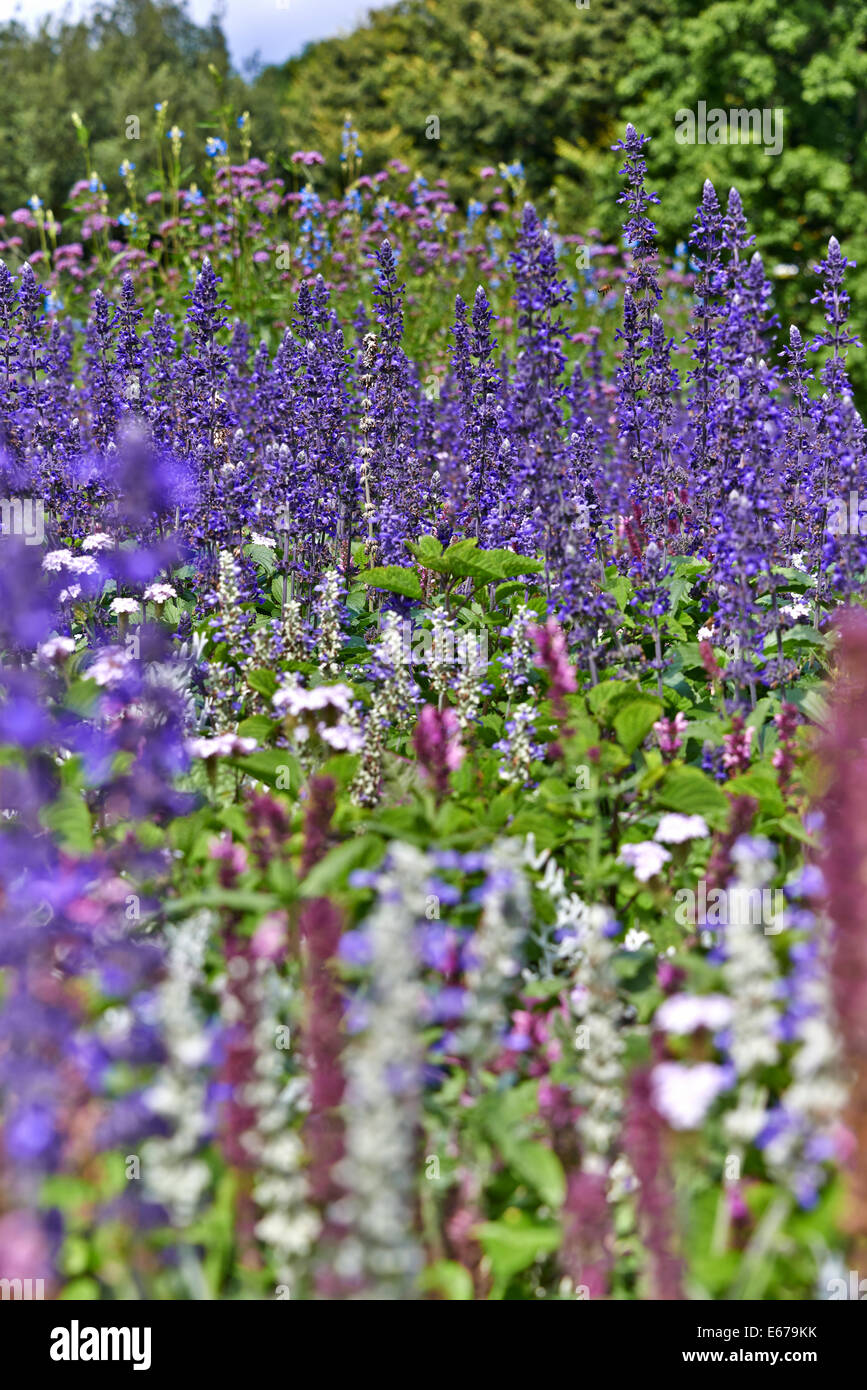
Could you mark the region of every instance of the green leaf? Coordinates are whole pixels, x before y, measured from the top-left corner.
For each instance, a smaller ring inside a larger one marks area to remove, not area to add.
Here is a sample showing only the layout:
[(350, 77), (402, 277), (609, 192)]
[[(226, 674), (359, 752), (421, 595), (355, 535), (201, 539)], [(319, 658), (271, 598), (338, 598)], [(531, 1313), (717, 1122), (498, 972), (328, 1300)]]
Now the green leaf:
[(474, 1233), (490, 1261), (495, 1277), (494, 1297), (501, 1297), (513, 1276), (559, 1248), (562, 1236), (559, 1226), (553, 1223), (538, 1223), (526, 1216), (514, 1221), (502, 1220), (482, 1223), (474, 1228)]
[(823, 727), (827, 727), (829, 722), (829, 706), (827, 701), (817, 689), (810, 689), (794, 701), (802, 712), (813, 722), (817, 723)]
[(324, 896), (334, 891), (338, 886), (342, 886), (347, 876), (352, 870), (363, 867), (371, 867), (378, 863), (382, 856), (384, 842), (378, 835), (366, 834), (345, 842), (333, 848), (311, 869), (302, 882), (301, 895), (306, 898)]
[(238, 734), (243, 737), (253, 737), (259, 742), (263, 742), (272, 736), (279, 724), (279, 721), (273, 720), (263, 714), (256, 714), (242, 721), (238, 727)]
[(587, 695), (587, 703), (591, 711), (603, 722), (607, 722), (611, 711), (616, 702), (620, 701), (627, 692), (636, 692), (636, 688), (633, 683), (617, 679), (603, 681), (591, 689)]
[(419, 1277), (422, 1290), (440, 1292), (450, 1301), (469, 1301), (473, 1299), (474, 1292), (472, 1278), (468, 1270), (458, 1262), (447, 1260), (439, 1260), (426, 1268)]
[(712, 827), (720, 827), (725, 824), (728, 815), (729, 801), (721, 787), (700, 769), (689, 765), (670, 769), (660, 784), (659, 799), (664, 807), (687, 814), (698, 814), (703, 816)]
[(613, 596), (621, 612), (625, 612), (630, 600), (635, 595), (632, 583), (628, 577), (619, 574), (606, 582), (606, 588)]
[(815, 848), (817, 844), (816, 838), (807, 831), (801, 821), (796, 816), (786, 815), (780, 818), (779, 825), (783, 832), (811, 847)]
[(565, 1199), (566, 1183), (564, 1172), (560, 1161), (552, 1150), (538, 1141), (523, 1140), (509, 1146), (504, 1155), (510, 1167), (535, 1189), (547, 1205), (558, 1209)]
[[(464, 558), (459, 558), (457, 562), (459, 568), (455, 568), (454, 562), (450, 562), (450, 573), (460, 573), (466, 570), (467, 576), (486, 583), (496, 582), (539, 572), (545, 568), (542, 561), (517, 554), (506, 548), (497, 548), (490, 550), (478, 550)], [(453, 549), (451, 546), (444, 558), (448, 561)]]
[(441, 572), (442, 545), (436, 537), (431, 535), (423, 535), (414, 543), (407, 543), (407, 548), (410, 552), (420, 563), (424, 568)]
[(91, 1301), (100, 1299), (100, 1287), (95, 1279), (88, 1277), (80, 1277), (72, 1280), (63, 1286), (58, 1295), (58, 1299), (66, 1301)]
[(203, 908), (224, 909), (232, 912), (265, 915), (281, 905), (276, 896), (251, 890), (214, 888), (187, 895), (180, 898), (167, 901), (161, 908), (161, 915), (173, 920)]
[(277, 689), (279, 683), (275, 674), (270, 670), (261, 668), (246, 672), (246, 683), (254, 690), (269, 699), (273, 696)]
[[(828, 644), (828, 639), (826, 635), (805, 624), (798, 624), (782, 633), (782, 643), (784, 651), (796, 650), (806, 647), (816, 647), (825, 648)], [(765, 644), (766, 648), (772, 648), (776, 640), (775, 634), (770, 634)]]
[(660, 701), (649, 697), (641, 696), (622, 705), (618, 708), (613, 720), (613, 725), (618, 740), (625, 751), (631, 754), (643, 741), (663, 712), (663, 706)]
[(56, 836), (61, 847), (79, 854), (90, 854), (93, 850), (93, 840), (90, 814), (82, 794), (71, 788), (64, 788), (57, 800), (43, 809), (40, 814), (40, 822)]
[(266, 574), (271, 575), (276, 569), (276, 561), (275, 552), (269, 547), (254, 544), (245, 548), (245, 554), (265, 570)]
[(389, 591), (420, 601), (423, 597), (419, 577), (415, 570), (395, 565), (388, 565), (364, 571), (358, 577), (366, 586)]
[(287, 790), (294, 794), (299, 790), (302, 780), (301, 768), (296, 758), (286, 750), (267, 749), (245, 756), (225, 758), (226, 763), (237, 768), (258, 781), (278, 790)]
[(785, 805), (773, 770), (764, 763), (751, 768), (747, 773), (731, 778), (726, 784), (727, 790), (735, 794), (752, 796), (758, 801), (761, 813), (777, 817), (784, 815)]
[(695, 739), (703, 743), (708, 742), (715, 746), (721, 745), (724, 734), (724, 728), (719, 720), (706, 719), (689, 721), (685, 731), (685, 737)]
[(458, 578), (470, 578), (482, 583), (490, 583), (510, 579), (544, 569), (543, 561), (519, 555), (506, 548), (480, 550), (474, 538), (465, 538), (454, 543), (444, 553), (434, 537), (422, 537), (419, 541), (408, 545), (410, 552), (426, 568)]

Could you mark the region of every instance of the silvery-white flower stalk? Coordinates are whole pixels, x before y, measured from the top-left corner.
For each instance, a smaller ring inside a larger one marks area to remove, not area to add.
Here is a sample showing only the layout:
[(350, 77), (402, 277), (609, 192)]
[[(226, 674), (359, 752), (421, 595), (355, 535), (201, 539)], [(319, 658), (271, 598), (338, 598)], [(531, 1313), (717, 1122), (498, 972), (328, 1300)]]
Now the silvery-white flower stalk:
[(403, 624), (396, 614), (388, 611), (382, 615), (382, 627), (380, 636), (371, 658), (370, 669), (375, 681), (374, 695), (362, 725), (363, 743), (359, 768), (350, 790), (352, 798), (358, 805), (371, 806), (376, 803), (382, 778), (387, 730), (393, 725), (408, 721), (414, 714), (419, 694), (404, 645)]
[(430, 647), (426, 654), (427, 672), (431, 687), (440, 702), (450, 689), (454, 654), (454, 622), (443, 607), (437, 607), (431, 614), (431, 636)]
[(304, 661), (307, 652), (306, 636), (301, 603), (296, 599), (287, 597), (282, 609), (281, 620), (281, 633), (284, 658), (289, 661)]
[[(240, 566), (231, 551), (220, 551), (218, 563), (218, 576), (216, 588), (216, 613), (211, 622), (212, 627), (222, 640), (226, 641), (238, 660), (245, 661), (251, 617), (241, 606), (243, 602)], [(214, 731), (220, 733), (235, 727), (237, 719), (234, 707), (237, 691), (237, 679), (235, 669), (229, 664), (214, 661), (209, 667), (207, 685)]]
[(339, 610), (342, 584), (340, 575), (337, 569), (329, 568), (324, 573), (318, 587), (318, 601), (317, 605), (319, 625), (317, 648), (320, 667), (324, 674), (331, 676), (337, 675), (339, 668), (338, 657), (342, 643), (342, 635), (339, 618)]
[(812, 1205), (824, 1179), (822, 1164), (836, 1155), (832, 1132), (841, 1117), (847, 1101), (847, 1088), (841, 1079), (841, 1059), (837, 1039), (839, 1032), (834, 1015), (828, 967), (828, 922), (818, 914), (814, 920), (815, 957), (803, 968), (796, 970), (797, 981), (790, 997), (797, 1005), (795, 1031), (796, 1050), (791, 1061), (791, 1082), (781, 1096), (763, 1151), (765, 1164), (774, 1180), (786, 1184), (804, 1206)]
[[(536, 924), (532, 938), (541, 949), (542, 957), (538, 970), (543, 974), (553, 972), (557, 962), (563, 959), (564, 946), (556, 941), (557, 933), (566, 932), (576, 937), (593, 926), (600, 918), (597, 910), (590, 907), (573, 891), (567, 888), (564, 872), (547, 849), (537, 853), (534, 833), (526, 836), (522, 858), (524, 864), (535, 871), (543, 871), (537, 887), (548, 896), (555, 910), (554, 924)], [(567, 944), (566, 949), (571, 952), (574, 948)]]
[(505, 719), (505, 735), (494, 746), (501, 755), (498, 775), (501, 780), (512, 786), (526, 786), (529, 781), (532, 763), (543, 756), (545, 750), (534, 740), (536, 709), (534, 702), (525, 701), (517, 705), (511, 715)]
[(381, 631), (371, 658), (371, 673), (377, 678), (378, 686), (375, 699), (378, 717), (387, 722), (397, 723), (411, 719), (414, 715), (419, 697), (404, 639), (404, 621), (394, 612), (386, 611), (381, 616)]
[(370, 332), (364, 338), (362, 361), (363, 371), (359, 378), (362, 394), (360, 403), (362, 415), (358, 425), (363, 441), (359, 448), (360, 464), (359, 477), (364, 493), (364, 501), (362, 505), (362, 515), (368, 526), (368, 562), (373, 561), (375, 507), (372, 498), (372, 486), (373, 476), (372, 461), (374, 450), (368, 439), (375, 432), (375, 419), (372, 414), (372, 402), (370, 397), (378, 348), (376, 335)]
[(336, 1171), (347, 1195), (334, 1205), (334, 1218), (351, 1229), (335, 1260), (340, 1277), (364, 1283), (360, 1297), (405, 1300), (414, 1297), (416, 1277), (422, 1265), (422, 1251), (413, 1231), (417, 1128), (419, 1121), (422, 1056), (419, 1025), (424, 1001), (414, 940), (416, 924), (423, 918), (431, 864), (426, 855), (412, 846), (395, 841), (377, 881), (377, 900), (367, 923), (371, 954), (369, 994), (365, 997), (365, 1029), (346, 1050), (345, 1154)]
[(306, 1084), (292, 1064), (289, 1024), (294, 992), (290, 982), (280, 977), (268, 961), (258, 961), (262, 1002), (254, 1039), (256, 1046), (255, 1080), (246, 1087), (245, 1099), (257, 1112), (256, 1124), (244, 1139), (257, 1165), (252, 1195), (262, 1214), (254, 1229), (257, 1237), (272, 1250), (277, 1280), (292, 1289), (320, 1230), (320, 1220), (309, 1202), (304, 1171), (304, 1151), (300, 1135), (291, 1126), (305, 1112)]
[(208, 1133), (207, 1104), (207, 1080), (202, 1070), (210, 1045), (203, 1018), (195, 1001), (194, 990), (204, 982), (204, 962), (207, 945), (216, 922), (212, 913), (203, 911), (168, 930), (167, 973), (157, 992), (156, 1008), (167, 1058), (144, 1099), (151, 1110), (172, 1123), (170, 1136), (149, 1138), (142, 1148), (142, 1173), (147, 1197), (167, 1207), (174, 1227), (183, 1228), (193, 1221), (200, 1201), (211, 1181), (209, 1165), (195, 1155)]
[(462, 734), (471, 727), (477, 717), (484, 693), (484, 680), (487, 673), (488, 663), (482, 654), (481, 647), (474, 634), (466, 630), (458, 639), (459, 671), (452, 688), (455, 709)]
[(538, 620), (538, 616), (526, 604), (521, 604), (516, 610), (512, 623), (504, 629), (503, 636), (510, 639), (510, 651), (501, 658), (504, 686), (509, 700), (515, 698), (526, 688), (529, 674), (534, 666), (534, 644), (530, 635), (530, 626)]
[[(578, 1076), (571, 1090), (576, 1104), (582, 1108), (578, 1129), (582, 1147), (582, 1166), (590, 1172), (607, 1173), (616, 1153), (623, 1115), (625, 1075), (622, 1059), (625, 1048), (620, 1027), (622, 1010), (610, 961), (616, 947), (603, 932), (611, 917), (603, 906), (587, 906), (577, 894), (567, 889), (564, 872), (547, 850), (537, 854), (533, 835), (528, 836), (524, 849), (524, 862), (543, 873), (537, 887), (548, 895), (556, 910), (555, 923), (540, 940), (547, 963), (549, 956), (568, 970), (570, 978), (565, 1000), (569, 1011), (571, 1048)], [(551, 939), (560, 932), (563, 938), (552, 948)]]
[(455, 1050), (481, 1064), (495, 1053), (508, 1020), (506, 1000), (521, 969), (521, 957), (533, 921), (529, 886), (520, 864), (521, 846), (517, 841), (497, 841), (487, 855), (481, 901), (481, 915), (468, 948), (472, 961), (465, 973), (468, 998), (463, 1022), (456, 1035)]
[(760, 1068), (776, 1064), (779, 1056), (778, 1034), (779, 1016), (778, 1004), (779, 980), (776, 962), (765, 932), (773, 923), (751, 921), (750, 894), (761, 890), (771, 879), (774, 868), (769, 843), (741, 837), (733, 847), (732, 855), (737, 871), (727, 890), (729, 920), (723, 936), (726, 957), (722, 971), (733, 1004), (728, 1053), (740, 1083), (735, 1106), (724, 1118), (724, 1127), (731, 1138), (746, 1143), (752, 1142), (762, 1127), (765, 1119), (765, 1096), (754, 1080)]
[(180, 646), (172, 659), (162, 662), (147, 662), (144, 671), (145, 685), (154, 689), (167, 688), (177, 693), (183, 704), (184, 727), (191, 730), (196, 724), (196, 699), (192, 685), (192, 671), (202, 660), (206, 639), (203, 633), (194, 633), (189, 640)]
[(572, 1090), (575, 1102), (582, 1110), (577, 1124), (582, 1147), (582, 1166), (590, 1172), (606, 1173), (615, 1153), (621, 1129), (624, 1100), (624, 1043), (620, 1027), (621, 1009), (611, 965), (614, 946), (602, 930), (609, 918), (604, 908), (589, 909), (586, 926), (575, 936), (566, 936), (561, 943), (561, 958), (571, 966), (571, 983), (568, 1000), (573, 1026), (573, 1045), (578, 1074)]
[(382, 779), (387, 723), (383, 713), (382, 700), (378, 691), (374, 696), (370, 709), (364, 718), (362, 726), (363, 745), (361, 751), (359, 766), (350, 788), (351, 799), (359, 806), (372, 806), (376, 804)]

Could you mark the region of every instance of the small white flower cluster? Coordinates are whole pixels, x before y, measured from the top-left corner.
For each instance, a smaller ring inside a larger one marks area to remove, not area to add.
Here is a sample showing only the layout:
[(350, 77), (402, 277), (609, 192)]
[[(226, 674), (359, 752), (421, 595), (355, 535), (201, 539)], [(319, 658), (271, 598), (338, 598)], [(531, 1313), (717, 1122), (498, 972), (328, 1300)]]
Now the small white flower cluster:
[(131, 656), (125, 648), (115, 647), (109, 647), (104, 649), (88, 669), (86, 673), (87, 677), (95, 681), (98, 686), (105, 688), (113, 688), (129, 675), (131, 663)]
[(209, 1050), (209, 1041), (195, 999), (195, 990), (204, 983), (204, 958), (215, 918), (205, 910), (169, 930), (166, 977), (159, 987), (156, 1004), (167, 1059), (144, 1098), (150, 1109), (172, 1123), (170, 1136), (149, 1138), (142, 1147), (142, 1171), (147, 1195), (167, 1208), (175, 1225), (185, 1227), (193, 1221), (200, 1201), (211, 1181), (210, 1168), (196, 1153), (207, 1134), (206, 1076), (202, 1069)]
[(258, 747), (255, 738), (244, 737), (231, 733), (224, 733), (209, 737), (198, 737), (187, 740), (187, 749), (192, 756), (207, 760), (211, 758), (248, 755)]
[(151, 584), (145, 588), (143, 596), (146, 601), (150, 601), (157, 605), (164, 605), (169, 599), (177, 598), (177, 591), (172, 584), (156, 582)]
[(727, 1027), (731, 1021), (733, 1009), (732, 1002), (727, 996), (719, 994), (695, 995), (680, 993), (667, 997), (655, 1012), (654, 1025), (666, 1032), (678, 1035), (688, 1035), (700, 1029), (718, 1031)]
[(678, 1130), (692, 1130), (700, 1126), (709, 1108), (727, 1084), (727, 1075), (724, 1068), (712, 1062), (701, 1062), (687, 1065), (672, 1061), (657, 1063), (652, 1072), (653, 1095), (655, 1106), (671, 1127)]
[(48, 572), (58, 573), (62, 570), (81, 576), (91, 576), (99, 573), (99, 568), (95, 559), (88, 555), (77, 555), (70, 551), (61, 549), (48, 552), (44, 555), (42, 562), (42, 568)]
[(671, 859), (671, 853), (660, 844), (654, 841), (642, 841), (622, 844), (618, 857), (619, 861), (632, 868), (637, 880), (643, 883), (647, 882), (659, 873), (664, 863)]
[(299, 754), (305, 754), (312, 738), (317, 738), (334, 752), (359, 752), (363, 741), (357, 712), (354, 707), (352, 689), (345, 684), (325, 685), (308, 688), (303, 687), (297, 677), (292, 677), (277, 690), (272, 699), (273, 707), (284, 715), (292, 726), (288, 731)]
[(102, 532), (96, 532), (86, 537), (82, 542), (82, 550), (86, 552), (100, 552), (111, 549), (115, 546), (115, 540), (110, 534)]
[(131, 597), (123, 596), (118, 596), (111, 600), (109, 607), (110, 612), (116, 616), (128, 616), (139, 612), (140, 608), (140, 601)]
[(415, 1295), (415, 1280), (424, 1260), (413, 1230), (414, 1177), (422, 1059), (418, 1023), (424, 1004), (414, 941), (415, 927), (424, 916), (431, 865), (427, 856), (413, 846), (395, 841), (377, 881), (377, 899), (367, 924), (371, 950), (371, 986), (365, 1000), (366, 1026), (345, 1052), (347, 1078), (345, 1152), (336, 1174), (348, 1194), (334, 1205), (333, 1217), (351, 1229), (337, 1253), (335, 1264), (341, 1277), (364, 1282), (363, 1298), (407, 1300)]
[(37, 658), (42, 663), (50, 665), (61, 665), (75, 652), (75, 642), (73, 638), (61, 635), (50, 638), (40, 645), (37, 650)]
[(673, 812), (662, 815), (654, 835), (654, 841), (664, 844), (681, 844), (695, 838), (707, 838), (710, 834), (709, 826), (701, 815), (688, 815)]

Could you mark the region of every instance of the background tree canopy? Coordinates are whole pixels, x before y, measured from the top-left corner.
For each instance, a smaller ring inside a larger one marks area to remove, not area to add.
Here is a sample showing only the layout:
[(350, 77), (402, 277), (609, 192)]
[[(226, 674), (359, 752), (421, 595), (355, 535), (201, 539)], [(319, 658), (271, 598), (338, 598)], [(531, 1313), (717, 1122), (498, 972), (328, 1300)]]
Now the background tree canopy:
[[(730, 183), (739, 187), (767, 262), (813, 263), (833, 232), (849, 256), (867, 265), (867, 190), (864, 134), (867, 121), (867, 8), (860, 0), (749, 0), (648, 0), (609, 0), (579, 9), (569, 0), (409, 0), (373, 13), (352, 35), (314, 44), (284, 65), (264, 67), (249, 83), (232, 72), (219, 23), (197, 26), (173, 0), (117, 0), (99, 7), (90, 22), (44, 22), (34, 36), (15, 22), (0, 27), (0, 124), (4, 136), (0, 204), (8, 212), (36, 193), (60, 215), (68, 188), (85, 170), (68, 113), (76, 108), (91, 131), (94, 165), (110, 185), (123, 158), (135, 158), (124, 132), (127, 115), (149, 113), (161, 99), (188, 136), (184, 149), (193, 179), (203, 161), (202, 146), (218, 103), (252, 112), (254, 150), (284, 166), (294, 149), (320, 149), (328, 161), (316, 178), (340, 186), (339, 131), (348, 111), (361, 134), (366, 172), (401, 154), (430, 179), (446, 175), (457, 197), (472, 197), (483, 165), (522, 161), (529, 193), (565, 232), (618, 234), (618, 211), (610, 197), (611, 146), (628, 119), (653, 138), (649, 159), (651, 182), (663, 199), (656, 216), (669, 251), (688, 226), (704, 179), (711, 177), (724, 198)], [(710, 107), (784, 108), (784, 147), (779, 157), (768, 157), (759, 145), (678, 145), (674, 115), (701, 100)], [(803, 313), (805, 291), (781, 281), (779, 299), (786, 314)], [(867, 273), (852, 276), (855, 320), (867, 305)], [(432, 115), (439, 121), (439, 139), (429, 138)]]

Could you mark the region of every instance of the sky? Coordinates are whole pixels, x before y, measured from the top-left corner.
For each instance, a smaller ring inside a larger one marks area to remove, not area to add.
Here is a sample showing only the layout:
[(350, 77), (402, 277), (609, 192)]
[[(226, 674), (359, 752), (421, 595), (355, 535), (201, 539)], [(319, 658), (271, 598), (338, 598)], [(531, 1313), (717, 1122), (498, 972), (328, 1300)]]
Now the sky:
[[(379, 7), (383, 0), (189, 0), (189, 11), (196, 22), (205, 22), (216, 8), (223, 10), (222, 24), (235, 66), (239, 68), (258, 50), (264, 62), (281, 62), (299, 51), (307, 42), (351, 31), (370, 9)], [(27, 25), (49, 14), (59, 14), (66, 9), (76, 18), (88, 9), (88, 0), (0, 0), (0, 23), (14, 17)]]

